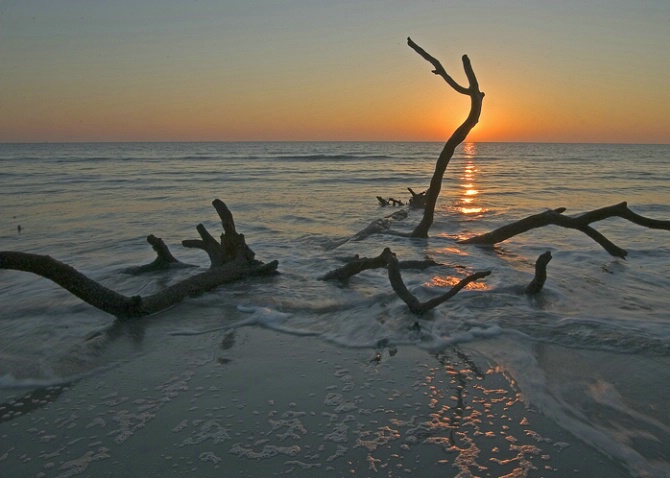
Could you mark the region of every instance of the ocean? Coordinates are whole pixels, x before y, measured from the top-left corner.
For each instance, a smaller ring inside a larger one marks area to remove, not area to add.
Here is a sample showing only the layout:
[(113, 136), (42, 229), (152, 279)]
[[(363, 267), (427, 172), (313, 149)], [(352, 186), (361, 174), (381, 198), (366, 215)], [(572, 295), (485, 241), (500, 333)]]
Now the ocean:
[[(224, 143), (0, 144), (0, 250), (48, 254), (122, 294), (146, 296), (192, 273), (190, 269), (134, 276), (123, 273), (125, 268), (151, 262), (155, 256), (145, 239), (150, 233), (162, 238), (179, 260), (207, 268), (206, 253), (181, 247), (181, 240), (198, 238), (195, 227), (202, 222), (215, 237), (222, 231), (211, 200), (222, 199), (233, 213), (236, 225), (261, 262), (279, 261), (278, 276), (247, 279), (190, 299), (143, 321), (140, 332), (114, 326), (114, 318), (84, 303), (44, 278), (20, 272), (0, 270), (0, 427), (0, 435), (10, 433), (19, 416), (28, 421), (39, 405), (14, 414), (15, 398), (84, 381), (102, 381), (118, 367), (144, 364), (163, 348), (181, 344), (169, 353), (187, 358), (210, 343), (219, 343), (235, 330), (261, 328), (302, 341), (318, 342), (345, 355), (408, 348), (429, 356), (464, 347), (492, 362), (517, 387), (524, 403), (636, 476), (670, 476), (670, 344), (670, 232), (644, 228), (616, 217), (592, 225), (628, 253), (626, 260), (612, 257), (582, 232), (551, 226), (518, 235), (494, 247), (463, 246), (455, 242), (548, 209), (565, 207), (567, 216), (626, 201), (636, 214), (670, 221), (670, 145), (466, 143), (458, 149), (447, 170), (429, 240), (377, 234), (361, 241), (346, 240), (372, 222), (401, 207), (381, 207), (375, 196), (408, 200), (408, 187), (420, 192), (428, 186), (441, 143), (254, 142)], [(422, 300), (438, 295), (469, 273), (490, 269), (491, 274), (424, 316), (414, 316), (394, 293), (384, 270), (364, 271), (343, 284), (318, 280), (324, 273), (341, 266), (347, 256), (373, 257), (389, 246), (400, 260), (432, 258), (443, 266), (402, 272), (406, 285)], [(528, 297), (522, 290), (533, 277), (535, 259), (546, 250), (553, 253), (544, 290), (538, 296)], [(409, 232), (420, 219), (420, 211), (411, 211), (406, 219), (394, 222), (393, 229)], [(63, 397), (45, 401), (44, 406), (58, 406)], [(66, 472), (45, 469), (46, 477)]]

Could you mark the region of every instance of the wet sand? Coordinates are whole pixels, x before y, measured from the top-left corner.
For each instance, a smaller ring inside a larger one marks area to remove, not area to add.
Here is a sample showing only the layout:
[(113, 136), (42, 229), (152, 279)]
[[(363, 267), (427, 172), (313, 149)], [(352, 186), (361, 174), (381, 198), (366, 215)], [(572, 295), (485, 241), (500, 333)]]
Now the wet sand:
[(524, 477), (622, 477), (630, 474), (526, 404), (507, 372), (465, 344), (436, 355), (411, 347), (388, 348), (382, 345), (377, 351), (334, 347), (314, 337), (295, 337), (263, 329), (243, 328), (231, 332), (194, 337), (168, 337), (165, 346), (64, 387), (54, 387), (30, 394), (18, 391), (0, 408), (0, 477), (138, 476), (149, 477), (181, 476), (218, 477), (302, 476), (413, 477), (455, 476)]

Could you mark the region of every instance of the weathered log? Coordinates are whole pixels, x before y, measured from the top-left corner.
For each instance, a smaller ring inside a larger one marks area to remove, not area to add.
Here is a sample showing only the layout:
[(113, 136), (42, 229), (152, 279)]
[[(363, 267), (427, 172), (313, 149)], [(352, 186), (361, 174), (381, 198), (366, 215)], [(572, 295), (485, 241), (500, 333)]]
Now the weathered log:
[(455, 285), (446, 293), (425, 302), (420, 302), (406, 287), (401, 277), (399, 264), (395, 255), (389, 248), (385, 248), (381, 255), (386, 259), (389, 279), (393, 288), (396, 293), (407, 305), (412, 312), (416, 314), (422, 314), (429, 311), (443, 303), (451, 298), (470, 283), (484, 277), (490, 275), (491, 271), (483, 271), (472, 274), (464, 278)]
[[(463, 66), (468, 82), (468, 87), (461, 86), (449, 76), (440, 62), (429, 54), (408, 37), (407, 44), (434, 67), (433, 73), (443, 78), (455, 91), (470, 97), (470, 111), (466, 119), (454, 132), (445, 144), (438, 158), (429, 188), (422, 193), (418, 194), (408, 187), (412, 197), (409, 201), (410, 208), (423, 208), (424, 212), (421, 220), (411, 233), (400, 232), (390, 229), (390, 222), (386, 220), (378, 220), (371, 223), (368, 227), (351, 238), (340, 243), (336, 247), (350, 240), (362, 240), (374, 234), (387, 234), (405, 237), (411, 237), (428, 238), (428, 232), (434, 221), (434, 212), (441, 189), (444, 174), (457, 146), (463, 142), (472, 128), (479, 122), (484, 94), (479, 89), (478, 83), (469, 59), (465, 54), (462, 58)], [(388, 205), (389, 201), (377, 196), (378, 200), (382, 206)]]
[(241, 259), (190, 277), (154, 294), (145, 297), (137, 296), (129, 297), (116, 292), (89, 278), (72, 267), (46, 255), (6, 251), (0, 251), (0, 269), (9, 269), (34, 273), (52, 281), (89, 304), (120, 319), (134, 318), (154, 314), (175, 304), (190, 296), (195, 296), (221, 285), (252, 275), (263, 275), (275, 272), (278, 264), (276, 260), (268, 264), (250, 266)]
[(423, 218), (413, 231), (410, 236), (426, 238), (429, 230), (433, 223), (435, 206), (441, 190), (444, 173), (458, 145), (464, 141), (470, 131), (479, 121), (484, 93), (479, 90), (478, 83), (469, 59), (465, 54), (462, 58), (463, 66), (468, 82), (468, 87), (461, 86), (449, 76), (440, 62), (408, 38), (408, 45), (427, 61), (432, 64), (434, 68), (433, 73), (441, 77), (457, 92), (470, 97), (470, 111), (466, 119), (454, 132), (445, 144), (438, 158), (426, 197)]
[(590, 237), (599, 244), (614, 257), (626, 258), (627, 251), (618, 247), (603, 235), (591, 227), (591, 223), (614, 217), (619, 217), (648, 228), (655, 229), (670, 230), (670, 221), (651, 219), (637, 214), (629, 209), (626, 202), (598, 209), (573, 217), (562, 215), (566, 208), (560, 208), (529, 216), (516, 222), (501, 227), (490, 232), (456, 242), (463, 244), (493, 245), (530, 230), (550, 225), (556, 225), (566, 228), (579, 230)]
[(137, 296), (129, 297), (118, 293), (89, 278), (72, 267), (45, 255), (6, 251), (0, 251), (0, 269), (9, 269), (34, 273), (54, 282), (89, 304), (120, 319), (134, 318), (154, 314), (171, 306), (190, 296), (198, 295), (220, 285), (253, 275), (263, 275), (275, 273), (279, 262), (275, 261), (265, 264), (255, 260), (253, 251), (247, 246), (243, 235), (236, 232), (231, 213), (222, 201), (216, 200), (212, 203), (222, 219), (224, 230), (220, 244), (210, 236), (202, 225), (197, 226), (202, 240), (190, 246), (201, 248), (207, 252), (212, 263), (210, 269), (179, 282), (159, 292), (145, 297)]
[(534, 295), (541, 291), (547, 278), (547, 264), (551, 261), (552, 257), (550, 250), (540, 255), (536, 261), (535, 266), (535, 275), (532, 281), (528, 285), (525, 290), (527, 294)]

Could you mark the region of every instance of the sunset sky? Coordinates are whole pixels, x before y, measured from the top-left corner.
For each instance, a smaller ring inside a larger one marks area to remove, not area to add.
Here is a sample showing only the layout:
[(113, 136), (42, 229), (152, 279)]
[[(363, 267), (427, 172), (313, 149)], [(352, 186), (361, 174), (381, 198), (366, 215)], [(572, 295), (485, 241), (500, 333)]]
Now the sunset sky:
[(0, 142), (117, 141), (395, 140), (444, 141), (468, 113), (468, 99), (450, 89), (406, 43), (407, 35), (440, 60), (455, 80), (465, 84), (460, 55), (469, 55), (485, 96), (482, 118), (468, 139), (474, 141), (670, 143), (670, 0), (536, 1), (471, 1), (282, 0), (0, 0)]

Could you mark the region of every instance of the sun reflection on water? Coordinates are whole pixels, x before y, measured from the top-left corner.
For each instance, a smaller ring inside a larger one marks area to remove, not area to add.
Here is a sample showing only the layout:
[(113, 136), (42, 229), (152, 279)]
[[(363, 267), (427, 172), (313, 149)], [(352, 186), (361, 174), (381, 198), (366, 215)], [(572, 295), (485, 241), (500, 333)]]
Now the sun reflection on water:
[(476, 183), (476, 177), (479, 170), (475, 163), (475, 159), (477, 154), (477, 147), (476, 143), (466, 143), (463, 148), (463, 152), (465, 163), (463, 173), (459, 178), (459, 197), (456, 201), (456, 207), (459, 212), (465, 215), (475, 215), (486, 211), (483, 207), (477, 205), (475, 201), (480, 192)]
[[(424, 284), (428, 287), (437, 287), (450, 288), (454, 286), (463, 279), (463, 277), (451, 276), (440, 276), (436, 275), (431, 278), (429, 282)], [(465, 288), (465, 290), (488, 290), (490, 287), (486, 284), (482, 282), (470, 282)]]

